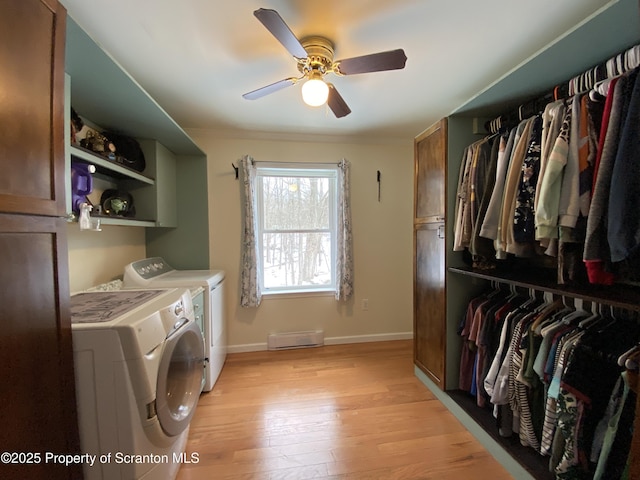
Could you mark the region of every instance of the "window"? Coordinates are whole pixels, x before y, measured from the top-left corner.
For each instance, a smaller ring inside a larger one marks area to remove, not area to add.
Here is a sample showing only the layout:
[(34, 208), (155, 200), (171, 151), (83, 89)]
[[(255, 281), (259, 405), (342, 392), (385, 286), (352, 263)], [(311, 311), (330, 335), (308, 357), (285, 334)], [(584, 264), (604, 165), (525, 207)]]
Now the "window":
[(339, 166), (306, 164), (262, 164), (256, 168), (258, 267), (259, 282), (264, 293), (303, 292), (316, 291), (335, 291), (336, 285), (337, 175)]

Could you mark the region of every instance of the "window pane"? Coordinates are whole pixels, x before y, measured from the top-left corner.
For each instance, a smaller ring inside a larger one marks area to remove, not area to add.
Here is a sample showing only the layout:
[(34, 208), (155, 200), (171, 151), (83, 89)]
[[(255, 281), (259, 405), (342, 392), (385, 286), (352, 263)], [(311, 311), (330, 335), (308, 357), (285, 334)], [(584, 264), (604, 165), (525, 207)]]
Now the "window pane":
[(280, 288), (306, 286), (326, 287), (332, 285), (331, 238), (330, 233), (310, 233), (264, 233), (262, 237), (263, 241), (263, 275), (265, 288)]
[(304, 230), (329, 229), (329, 192), (330, 178), (264, 176), (262, 180), (263, 192), (263, 230)]

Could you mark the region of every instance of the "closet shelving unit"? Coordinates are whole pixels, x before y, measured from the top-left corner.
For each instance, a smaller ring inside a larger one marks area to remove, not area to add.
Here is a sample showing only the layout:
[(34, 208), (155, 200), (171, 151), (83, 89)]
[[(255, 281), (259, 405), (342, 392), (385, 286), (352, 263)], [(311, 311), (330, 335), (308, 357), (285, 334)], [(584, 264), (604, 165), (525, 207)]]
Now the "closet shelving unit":
[(155, 185), (155, 180), (136, 171), (129, 168), (110, 161), (98, 155), (80, 147), (69, 145), (69, 150), (71, 157), (75, 159), (95, 166), (97, 173), (107, 176), (121, 179), (124, 178), (129, 178), (146, 184)]
[[(71, 161), (89, 164), (94, 166), (96, 170), (93, 176), (96, 185), (102, 183), (110, 188), (116, 186), (121, 183), (141, 188), (155, 188), (156, 180), (134, 170), (110, 161), (103, 157), (80, 147), (72, 145), (67, 147)], [(99, 218), (103, 225), (117, 225), (147, 227), (155, 227), (156, 223), (155, 219), (148, 219), (121, 217), (117, 216), (101, 215), (92, 214), (92, 217)], [(70, 195), (67, 195), (69, 205), (68, 209), (70, 212)]]
[[(69, 15), (67, 19), (65, 62), (65, 108), (67, 179), (67, 196), (70, 200), (70, 168), (71, 160), (93, 164), (98, 171), (94, 177), (101, 185), (94, 184), (94, 195), (99, 199), (99, 191), (109, 188), (124, 189), (133, 195), (137, 218), (100, 216), (101, 224), (140, 228), (145, 228), (146, 256), (163, 256), (174, 267), (182, 269), (198, 269), (209, 268), (209, 226), (207, 172), (207, 156), (182, 128), (116, 60)], [(144, 172), (137, 172), (70, 144), (69, 122), (71, 106), (90, 125), (100, 129), (112, 130), (137, 140), (145, 156), (146, 166)], [(66, 211), (71, 212), (70, 201)]]
[(476, 406), (474, 400), (457, 390), (462, 341), (456, 332), (469, 300), (496, 282), (626, 309), (640, 311), (640, 286), (616, 285), (610, 287), (561, 285), (556, 282), (556, 270), (507, 266), (493, 270), (475, 270), (468, 265), (462, 253), (453, 251), (453, 232), (458, 175), (465, 147), (481, 137), (477, 127), (502, 114), (518, 110), (519, 105), (552, 91), (554, 87), (640, 43), (640, 8), (636, 0), (619, 0), (609, 2), (574, 28), (494, 82), (447, 117), (448, 128), (446, 144), (446, 215), (444, 296), (446, 308), (445, 369), (446, 376), (440, 387), (419, 368), (415, 368), (416, 375), (506, 468), (518, 480), (555, 478), (547, 469), (548, 457), (542, 457), (532, 449), (520, 446), (518, 440), (500, 438), (491, 413)]
[(448, 269), (450, 273), (491, 281), (544, 292), (549, 292), (556, 296), (566, 297), (574, 299), (581, 299), (587, 302), (630, 310), (640, 311), (640, 286), (620, 283), (609, 286), (587, 285), (559, 285), (555, 280), (555, 270), (544, 269), (530, 270), (525, 272), (510, 270), (495, 270), (484, 271), (471, 268), (453, 267)]

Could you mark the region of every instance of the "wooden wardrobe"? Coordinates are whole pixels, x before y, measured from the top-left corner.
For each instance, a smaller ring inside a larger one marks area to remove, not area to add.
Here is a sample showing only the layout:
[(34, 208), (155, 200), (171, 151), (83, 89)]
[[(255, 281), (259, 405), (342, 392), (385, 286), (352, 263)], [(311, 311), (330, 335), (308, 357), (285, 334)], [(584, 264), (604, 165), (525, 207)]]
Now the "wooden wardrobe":
[(11, 454), (9, 461), (0, 463), (0, 478), (57, 479), (82, 479), (80, 464), (65, 466), (47, 461), (47, 454), (74, 454), (80, 452), (76, 410), (75, 387), (69, 303), (69, 290), (64, 189), (64, 62), (66, 9), (56, 0), (9, 0), (0, 3), (0, 64), (4, 65), (0, 79), (0, 113), (2, 129), (0, 136), (0, 261), (0, 302), (2, 306), (0, 344), (0, 397), (3, 412), (0, 433), (0, 450)]

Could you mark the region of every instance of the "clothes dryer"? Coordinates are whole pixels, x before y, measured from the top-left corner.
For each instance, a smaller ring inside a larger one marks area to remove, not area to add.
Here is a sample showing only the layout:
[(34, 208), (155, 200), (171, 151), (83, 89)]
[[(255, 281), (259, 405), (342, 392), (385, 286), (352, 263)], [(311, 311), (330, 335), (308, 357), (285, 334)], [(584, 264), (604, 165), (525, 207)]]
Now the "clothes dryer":
[(202, 333), (195, 322), (190, 292), (186, 289), (158, 289), (151, 290), (129, 290), (82, 292), (71, 297), (72, 330), (81, 449), (86, 456), (83, 462), (85, 480), (106, 479), (166, 480), (175, 478), (181, 463), (189, 458), (185, 451), (190, 422), (198, 402), (204, 365), (204, 351)]
[(194, 289), (201, 287), (205, 288), (204, 301), (204, 310), (203, 333), (205, 344), (205, 374), (203, 391), (210, 391), (217, 380), (225, 362), (227, 353), (226, 322), (226, 315), (224, 295), (225, 272), (221, 270), (177, 270), (173, 268), (161, 257), (151, 257), (130, 263), (125, 267), (123, 281), (125, 288), (157, 288), (178, 287)]

